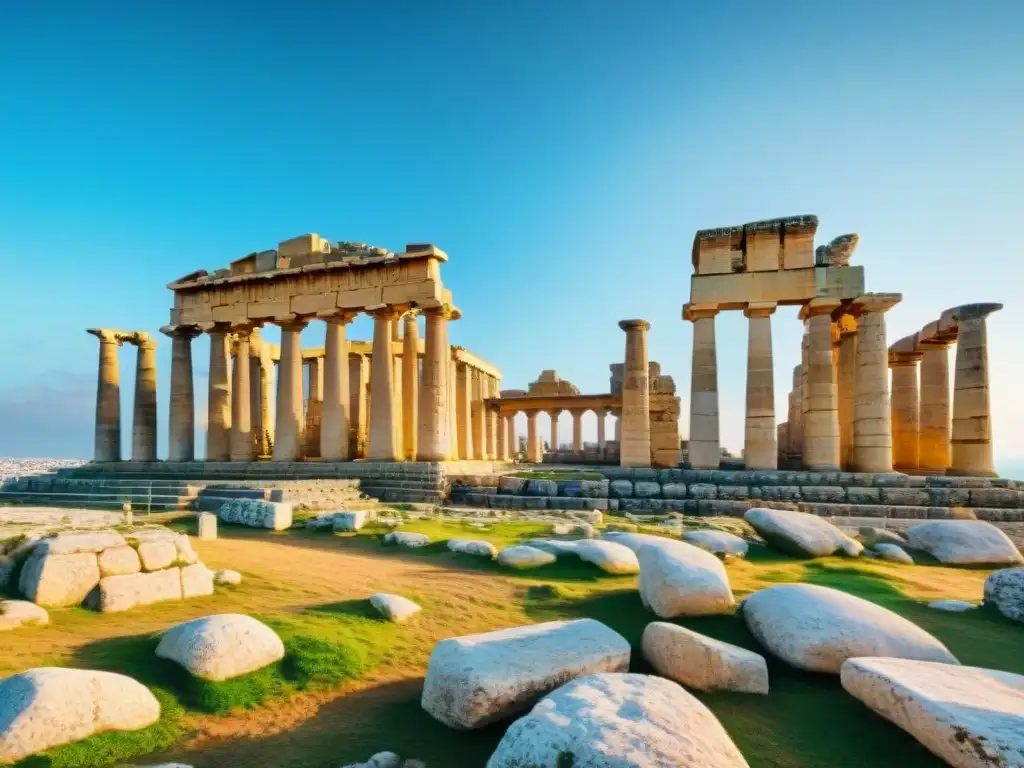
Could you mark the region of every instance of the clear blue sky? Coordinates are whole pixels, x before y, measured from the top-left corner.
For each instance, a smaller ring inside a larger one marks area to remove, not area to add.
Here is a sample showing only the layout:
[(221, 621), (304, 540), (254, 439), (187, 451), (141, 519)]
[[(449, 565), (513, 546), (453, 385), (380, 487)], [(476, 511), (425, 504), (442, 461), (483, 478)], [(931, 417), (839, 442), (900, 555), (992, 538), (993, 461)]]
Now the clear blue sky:
[[(97, 325), (158, 331), (172, 302), (165, 283), (196, 268), (211, 268), (305, 231), (399, 249), (407, 242), (432, 241), (451, 254), (443, 274), (464, 314), (450, 336), (504, 369), (504, 387), (521, 387), (551, 367), (586, 391), (607, 391), (608, 364), (622, 358), (621, 317), (651, 320), (650, 352), (677, 381), (687, 413), (692, 328), (679, 318), (688, 289), (692, 235), (699, 228), (802, 212), (820, 215), (819, 240), (857, 230), (870, 291), (903, 291), (906, 300), (889, 314), (891, 340), (917, 329), (951, 305), (984, 300), (1007, 304), (990, 322), (998, 464), (1024, 477), (1024, 409), (1017, 394), (1023, 377), (1020, 226), (1024, 202), (1024, 4), (1017, 2), (639, 2), (134, 3), (13, 1), (0, 4), (0, 323), (0, 455), (80, 455), (91, 453), (97, 343), (83, 329)], [(742, 446), (746, 329), (741, 314), (732, 313), (718, 322), (723, 438), (734, 451)], [(781, 416), (793, 364), (798, 363), (800, 326), (791, 310), (774, 319), (777, 397)], [(169, 342), (161, 343), (161, 442), (165, 441)], [(122, 352), (124, 421), (130, 421), (132, 353)], [(207, 345), (195, 346), (196, 373), (206, 374)], [(368, 339), (368, 324), (360, 322), (354, 334)]]

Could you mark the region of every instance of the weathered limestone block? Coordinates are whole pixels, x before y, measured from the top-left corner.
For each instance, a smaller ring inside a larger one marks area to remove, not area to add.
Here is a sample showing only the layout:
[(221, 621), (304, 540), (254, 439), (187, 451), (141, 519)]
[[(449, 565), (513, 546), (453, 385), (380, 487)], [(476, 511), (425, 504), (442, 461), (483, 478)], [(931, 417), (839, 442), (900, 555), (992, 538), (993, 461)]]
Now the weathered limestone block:
[(435, 646), (430, 658), (422, 695), (422, 708), (440, 722), (457, 729), (478, 728), (521, 711), (538, 698), (574, 678), (598, 672), (624, 672), (629, 666), (630, 646), (624, 638), (603, 624), (590, 618), (571, 621), (556, 621), (443, 640)]
[(703, 530), (686, 531), (682, 535), (682, 540), (688, 543), (715, 554), (725, 557), (745, 557), (750, 549), (747, 541), (736, 535), (725, 531), (707, 529)]
[(142, 569), (140, 558), (136, 550), (130, 546), (109, 548), (103, 551), (98, 555), (98, 563), (101, 577), (137, 573)]
[(708, 499), (713, 499), (717, 498), (718, 492), (718, 485), (703, 483), (692, 483), (689, 487), (689, 494), (690, 498), (699, 500)]
[(138, 548), (138, 553), (144, 571), (151, 572), (162, 570), (172, 565), (177, 560), (177, 549), (171, 541), (142, 541)]
[(421, 606), (403, 596), (385, 593), (376, 593), (369, 598), (371, 605), (383, 616), (394, 623), (404, 623), (422, 610)]
[(609, 494), (609, 480), (579, 480), (580, 490), (580, 496), (586, 498), (607, 498)]
[(702, 703), (676, 683), (659, 677), (627, 674), (594, 674), (576, 679), (543, 698), (529, 714), (511, 725), (487, 764), (487, 768), (559, 768), (568, 764), (565, 755), (571, 756), (571, 765), (584, 767), (703, 768), (745, 768), (747, 763), (718, 720)]
[(1024, 558), (1014, 544), (1004, 532), (990, 523), (978, 520), (937, 520), (911, 526), (907, 531), (907, 538), (910, 546), (927, 552), (945, 564), (964, 565), (986, 564), (993, 565), (1016, 565), (1024, 563)]
[(43, 608), (29, 601), (11, 600), (0, 600), (0, 631), (6, 631), (29, 625), (46, 625), (49, 621), (48, 612)]
[(858, 556), (864, 547), (828, 522), (814, 515), (798, 512), (760, 508), (751, 508), (744, 514), (744, 518), (769, 545), (794, 556), (812, 558), (827, 556), (839, 552), (851, 556)]
[(60, 745), (76, 742), (96, 734), (111, 731), (130, 731), (148, 727), (160, 718), (160, 704), (148, 689), (131, 678), (114, 673), (66, 668), (35, 668), (0, 680), (0, 764), (9, 764)]
[(97, 553), (112, 547), (124, 546), (128, 543), (121, 534), (113, 531), (98, 531), (78, 532), (76, 531), (59, 533), (52, 537), (41, 540), (35, 548), (35, 554), (44, 554), (61, 555), (81, 553)]
[(242, 583), (242, 575), (236, 571), (228, 569), (215, 571), (213, 578), (216, 585), (229, 586), (236, 586)]
[(847, 498), (851, 504), (876, 504), (880, 503), (881, 497), (881, 489), (872, 487), (867, 487), (851, 486), (846, 488)]
[(336, 512), (331, 516), (333, 530), (341, 532), (354, 532), (360, 530), (376, 515), (372, 510), (345, 510)]
[(498, 562), (502, 565), (518, 569), (534, 568), (550, 564), (556, 561), (556, 556), (550, 552), (539, 549), (532, 546), (518, 545), (503, 549), (498, 556)]
[(815, 503), (842, 503), (847, 501), (847, 496), (846, 489), (841, 487), (829, 486), (805, 486), (801, 488), (804, 501)]
[(498, 492), (504, 494), (523, 494), (527, 484), (527, 479), (509, 476), (502, 476), (498, 482)]
[(227, 502), (218, 509), (218, 516), (221, 521), (254, 527), (265, 528), (273, 530), (283, 530), (291, 527), (293, 506), (291, 502), (271, 502), (262, 500), (239, 498)]
[(745, 600), (742, 615), (750, 631), (767, 650), (790, 665), (807, 671), (837, 673), (846, 659), (864, 656), (904, 658), (956, 664), (956, 660), (943, 644), (915, 624), (885, 608), (841, 591), (810, 584), (785, 584), (760, 590)]
[(196, 677), (216, 682), (228, 680), (257, 670), (283, 659), (285, 651), (282, 641), (274, 631), (254, 618), (239, 614), (218, 614), (178, 624), (165, 633), (156, 650), (156, 656), (177, 662)]
[(628, 547), (610, 541), (586, 539), (581, 541), (574, 542), (571, 551), (585, 561), (597, 566), (606, 572), (614, 574), (634, 574), (639, 572), (640, 568), (636, 554)]
[(910, 555), (900, 546), (892, 543), (878, 543), (874, 548), (878, 555), (879, 559), (891, 562), (906, 564), (913, 564), (914, 562)]
[(914, 488), (881, 488), (881, 499), (883, 504), (894, 506), (928, 506), (930, 503), (930, 497), (927, 490)]
[(1024, 676), (993, 670), (888, 658), (855, 658), (843, 664), (841, 672), (842, 686), (850, 693), (880, 715), (907, 732), (949, 765), (959, 768), (987, 768), (1024, 765)]
[(24, 564), (19, 581), (19, 588), (23, 595), (33, 602), (46, 607), (66, 607), (79, 605), (100, 581), (100, 573), (96, 555), (89, 551), (70, 554), (47, 554), (45, 549), (38, 548)]
[(633, 492), (633, 496), (637, 498), (655, 498), (661, 495), (662, 489), (659, 483), (655, 481), (645, 481), (639, 480), (634, 483)]
[(217, 537), (217, 516), (207, 512), (202, 512), (198, 518), (198, 538), (201, 540), (215, 540)]
[(762, 694), (769, 693), (769, 678), (765, 659), (760, 655), (737, 646), (714, 639), (677, 625), (664, 622), (651, 622), (645, 629), (642, 641), (643, 655), (659, 674), (696, 690), (726, 690)]
[(988, 488), (984, 489), (970, 489), (970, 505), (977, 507), (1008, 508), (1016, 508), (1022, 506), (1021, 494), (1018, 490), (1002, 488)]
[(526, 488), (527, 495), (534, 496), (558, 496), (558, 485), (554, 480), (540, 479), (530, 479)]
[(619, 499), (632, 497), (634, 491), (633, 486), (633, 482), (627, 479), (612, 479), (609, 484), (609, 491), (610, 497)]
[(483, 540), (474, 540), (457, 538), (448, 540), (447, 547), (450, 551), (490, 558), (496, 557), (498, 553), (496, 547), (491, 542)]
[(639, 593), (643, 604), (661, 617), (714, 615), (726, 612), (733, 606), (734, 600), (727, 574), (720, 560), (704, 550), (681, 541), (662, 539), (638, 547), (637, 555), (640, 567)]
[(214, 594), (214, 574), (203, 563), (197, 563), (180, 568), (182, 598), (184, 599)]
[(687, 486), (683, 483), (671, 482), (662, 484), (662, 497), (668, 499), (686, 499), (688, 496), (688, 491)]
[(99, 581), (98, 608), (101, 612), (117, 612), (129, 610), (137, 606), (172, 600), (181, 600), (182, 594), (181, 569), (176, 567), (150, 573), (143, 573), (109, 576)]
[(425, 546), (430, 543), (430, 539), (426, 535), (418, 533), (398, 531), (392, 531), (385, 535), (384, 539), (384, 543), (389, 544), (395, 544), (409, 548), (417, 548)]
[(1024, 568), (1013, 568), (995, 571), (987, 577), (984, 587), (984, 601), (986, 606), (992, 606), (1009, 619), (1024, 623)]

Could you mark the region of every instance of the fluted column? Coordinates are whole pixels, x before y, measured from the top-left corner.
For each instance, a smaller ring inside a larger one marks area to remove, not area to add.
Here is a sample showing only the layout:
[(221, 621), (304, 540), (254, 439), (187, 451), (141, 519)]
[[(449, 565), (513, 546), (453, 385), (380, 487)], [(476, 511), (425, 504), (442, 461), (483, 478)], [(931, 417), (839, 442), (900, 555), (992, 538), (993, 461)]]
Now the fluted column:
[(838, 402), (838, 413), (840, 433), (840, 456), (841, 468), (848, 471), (853, 468), (854, 422), (853, 417), (855, 394), (855, 380), (857, 364), (856, 356), (857, 346), (856, 322), (851, 315), (844, 315), (840, 322), (840, 338), (838, 352), (838, 380), (837, 384)]
[(573, 451), (577, 453), (582, 453), (584, 449), (582, 423), (583, 411), (577, 410), (572, 410), (571, 414), (573, 422)]
[(281, 330), (281, 347), (277, 386), (275, 437), (273, 447), (273, 460), (278, 461), (295, 461), (300, 459), (304, 424), (303, 406), (301, 331), (306, 327), (307, 321), (296, 318), (274, 320)]
[(684, 309), (684, 319), (693, 322), (693, 342), (691, 380), (690, 419), (690, 432), (688, 444), (689, 463), (693, 469), (717, 469), (721, 460), (715, 320), (718, 308), (698, 308), (688, 305)]
[(150, 338), (149, 333), (139, 332), (133, 335), (131, 342), (137, 349), (137, 355), (133, 413), (132, 442), (132, 461), (143, 462), (156, 460), (157, 426), (156, 341)]
[(425, 321), (425, 352), (420, 383), (418, 450), (418, 461), (447, 461), (451, 454), (449, 403), (449, 387), (451, 375), (451, 351), (448, 334), (448, 324), (453, 315), (452, 308), (447, 306), (423, 310)]
[(867, 294), (855, 300), (853, 308), (858, 315), (857, 326), (856, 368), (854, 390), (853, 465), (856, 472), (883, 473), (893, 471), (888, 358), (885, 317), (884, 313), (901, 300), (901, 294)]
[(252, 430), (251, 386), (250, 341), (251, 326), (232, 326), (232, 332), (236, 340), (235, 353), (232, 375), (232, 412), (230, 446), (230, 457), (232, 461), (252, 461), (255, 456), (256, 443)]
[(198, 327), (190, 326), (167, 326), (160, 330), (172, 339), (172, 352), (169, 407), (169, 437), (168, 460), (176, 462), (194, 461), (195, 455), (195, 416), (192, 350), (192, 341), (199, 333)]
[(409, 311), (404, 316), (402, 367), (402, 420), (403, 456), (408, 460), (416, 460), (418, 452), (419, 349), (418, 314), (414, 311)]
[(803, 416), (802, 407), (802, 390), (803, 366), (801, 364), (794, 367), (792, 389), (789, 395), (788, 427), (788, 454), (793, 455), (798, 455), (802, 453), (802, 420)]
[(915, 341), (913, 337), (907, 337), (899, 342), (908, 342), (904, 351), (895, 350), (897, 345), (889, 348), (889, 363), (892, 373), (891, 399), (890, 403), (893, 452), (893, 468), (898, 471), (917, 470), (919, 463), (920, 417), (920, 404), (918, 362), (922, 354), (914, 350)]
[(459, 457), (463, 459), (472, 459), (472, 447), (471, 408), (470, 404), (472, 388), (472, 378), (468, 364), (458, 361), (456, 369), (456, 415), (457, 437), (457, 449)]
[(924, 345), (920, 369), (920, 431), (919, 468), (930, 473), (943, 473), (949, 468), (951, 460), (951, 411), (948, 341), (930, 341)]
[(394, 387), (394, 359), (392, 351), (393, 324), (396, 314), (394, 307), (379, 307), (373, 311), (374, 327), (371, 360), (370, 388), (369, 439), (368, 459), (378, 461), (398, 461), (400, 454), (395, 424)]
[(508, 461), (510, 457), (510, 453), (508, 443), (508, 416), (496, 412), (497, 422), (496, 436), (497, 446), (497, 461)]
[(952, 423), (951, 466), (947, 474), (984, 477), (995, 475), (992, 444), (986, 319), (988, 315), (1003, 308), (1001, 304), (986, 303), (961, 306), (953, 310), (953, 319), (958, 325), (957, 345), (955, 367)]
[(518, 452), (518, 440), (515, 422), (515, 413), (508, 415), (507, 422), (507, 436), (506, 443), (508, 447), (508, 452), (510, 457), (516, 455)]
[(806, 440), (808, 401), (810, 387), (808, 382), (810, 353), (809, 326), (807, 319), (803, 318), (804, 327), (801, 342), (800, 396), (799, 400), (801, 431), (801, 457), (804, 452)]
[(447, 385), (448, 433), (448, 452), (450, 460), (457, 460), (461, 458), (459, 454), (458, 440), (456, 397), (456, 362), (453, 354), (447, 365)]
[(775, 420), (771, 316), (777, 307), (774, 303), (750, 303), (743, 313), (748, 319), (748, 337), (744, 458), (746, 469), (777, 469), (778, 463), (777, 433)]
[(228, 325), (216, 324), (208, 332), (210, 343), (210, 355), (208, 389), (208, 409), (205, 457), (207, 461), (228, 461), (230, 456), (231, 402)]
[(606, 444), (606, 420), (608, 412), (600, 408), (596, 413), (597, 417), (597, 442), (599, 455), (603, 458), (605, 454)]
[(542, 463), (542, 453), (540, 437), (537, 431), (537, 417), (538, 411), (526, 411), (527, 421), (527, 461), (533, 463)]
[(352, 458), (365, 458), (367, 450), (368, 406), (368, 397), (369, 366), (365, 354), (349, 354), (349, 380), (350, 396), (349, 417), (350, 451)]
[[(497, 459), (497, 452), (498, 411), (492, 407), (485, 408), (485, 446), (486, 458), (492, 461)], [(486, 386), (486, 398), (494, 398), (498, 396), (496, 379), (486, 374), (485, 379)]]
[(484, 460), (486, 453), (484, 434), (483, 387), (482, 382), (483, 374), (479, 369), (471, 368), (469, 380), (470, 396), (471, 430), (473, 447), (472, 458), (478, 460)]
[(555, 452), (558, 450), (559, 436), (559, 428), (558, 421), (561, 413), (561, 409), (555, 409), (548, 412), (550, 423), (550, 431), (549, 452)]
[(622, 421), (620, 451), (620, 466), (647, 467), (651, 466), (650, 406), (650, 388), (646, 336), (651, 324), (643, 319), (620, 320), (619, 327), (626, 332), (622, 389)]
[(271, 353), (271, 345), (263, 340), (259, 328), (254, 328), (250, 334), (249, 342), (250, 350), (249, 366), (250, 370), (250, 424), (255, 446), (253, 455), (260, 457), (269, 455), (271, 423), (269, 403), (272, 375), (274, 365)]
[(349, 433), (350, 393), (349, 348), (345, 326), (353, 320), (355, 314), (338, 312), (322, 316), (326, 324), (325, 350), (323, 376), (323, 402), (320, 432), (320, 453), (323, 461), (345, 461), (351, 458)]
[(803, 463), (809, 469), (817, 471), (838, 471), (840, 467), (839, 434), (837, 391), (832, 348), (833, 342), (831, 314), (839, 305), (840, 301), (825, 299), (813, 299), (801, 309), (801, 316), (808, 320), (808, 339), (807, 410), (805, 428)]

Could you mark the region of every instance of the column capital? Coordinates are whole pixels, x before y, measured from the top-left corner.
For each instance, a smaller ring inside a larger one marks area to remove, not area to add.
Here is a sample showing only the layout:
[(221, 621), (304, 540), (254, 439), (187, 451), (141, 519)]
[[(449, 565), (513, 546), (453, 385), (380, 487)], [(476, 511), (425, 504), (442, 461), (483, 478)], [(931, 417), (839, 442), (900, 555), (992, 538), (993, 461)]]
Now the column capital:
[(130, 341), (133, 335), (116, 329), (96, 328), (86, 329), (86, 332), (97, 337), (103, 343), (113, 343), (120, 346), (126, 341)]
[(384, 317), (393, 320), (402, 314), (402, 309), (393, 305), (387, 304), (377, 304), (365, 308), (366, 312), (374, 317)]
[(882, 313), (886, 312), (902, 300), (902, 293), (867, 293), (855, 298), (850, 307), (851, 312), (856, 316), (869, 312), (876, 313)]
[(195, 325), (168, 325), (160, 328), (160, 332), (169, 337), (174, 338), (186, 338), (190, 340), (195, 338), (202, 334), (201, 329)]
[(207, 334), (219, 333), (222, 334), (227, 334), (231, 332), (231, 327), (229, 323), (221, 322), (203, 322), (198, 324), (200, 331)]
[(461, 318), (461, 313), (451, 304), (444, 303), (437, 306), (431, 307), (418, 307), (419, 312), (425, 316), (432, 316), (439, 317), (446, 320), (455, 320)]
[(271, 322), (279, 327), (283, 330), (295, 330), (300, 331), (306, 327), (309, 321), (306, 317), (302, 317), (295, 314), (287, 314), (274, 317)]
[(842, 302), (837, 299), (814, 298), (802, 306), (799, 313), (799, 319), (806, 319), (812, 317), (824, 315), (830, 315), (841, 306)]
[(701, 319), (714, 318), (720, 310), (717, 304), (694, 304), (688, 303), (683, 306), (682, 311), (682, 319), (691, 322)]
[(256, 329), (255, 323), (239, 323), (230, 325), (230, 333), (238, 339), (244, 339), (248, 340)]
[(651, 327), (650, 322), (642, 319), (630, 319), (619, 321), (618, 325), (623, 331), (636, 330), (649, 331)]
[(744, 316), (748, 318), (760, 318), (769, 317), (777, 310), (777, 303), (773, 302), (749, 302), (743, 311)]
[(334, 309), (330, 310), (324, 310), (316, 312), (316, 317), (329, 323), (338, 323), (346, 325), (352, 322), (360, 313), (355, 310)]
[(917, 333), (899, 339), (888, 348), (888, 359), (890, 367), (895, 367), (903, 365), (914, 365), (921, 359), (923, 352), (919, 350)]
[(557, 419), (565, 408), (549, 408), (543, 410), (553, 419)]
[(952, 317), (953, 322), (958, 324), (963, 321), (986, 318), (991, 313), (1004, 309), (1002, 303), (976, 303), (959, 306), (952, 308), (943, 313), (944, 317), (947, 313)]
[(133, 333), (124, 335), (122, 340), (131, 344), (141, 349), (155, 349), (158, 343), (152, 338), (148, 332), (139, 331)]

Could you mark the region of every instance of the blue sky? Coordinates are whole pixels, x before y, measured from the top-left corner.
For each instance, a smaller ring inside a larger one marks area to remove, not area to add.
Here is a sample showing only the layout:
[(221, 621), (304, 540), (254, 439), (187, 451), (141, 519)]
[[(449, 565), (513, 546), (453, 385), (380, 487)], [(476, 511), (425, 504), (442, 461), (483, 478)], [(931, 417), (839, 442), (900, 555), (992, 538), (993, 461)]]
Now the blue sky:
[[(888, 317), (891, 340), (918, 329), (949, 306), (979, 300), (1007, 304), (990, 322), (997, 464), (1024, 477), (1024, 410), (1016, 394), (1023, 377), (1020, 306), (1024, 99), (1024, 5), (1014, 2), (790, 3), (590, 2), (442, 3), (34, 3), (16, 0), (0, 5), (0, 296), (0, 455), (90, 455), (97, 346), (83, 328), (98, 325), (157, 331), (172, 300), (165, 283), (198, 267), (211, 268), (305, 231), (399, 249), (407, 242), (433, 241), (451, 255), (443, 276), (464, 313), (450, 337), (501, 367), (506, 387), (522, 387), (552, 367), (586, 391), (607, 391), (608, 364), (621, 359), (625, 339), (616, 321), (633, 316), (651, 320), (650, 353), (677, 381), (686, 414), (692, 329), (679, 318), (691, 271), (689, 251), (695, 229), (781, 215), (815, 212), (820, 218), (819, 241), (856, 230), (870, 291), (901, 291), (906, 298)], [(741, 314), (718, 318), (723, 439), (735, 451), (742, 446), (746, 328)], [(774, 316), (777, 399), (781, 415), (802, 332), (792, 309)], [(159, 351), (163, 443), (170, 344), (164, 338)], [(129, 420), (132, 354), (122, 352), (125, 423)], [(196, 372), (205, 375), (207, 345), (195, 345)], [(369, 339), (369, 325), (359, 320), (352, 335)], [(323, 331), (311, 327), (303, 341), (318, 344)]]

